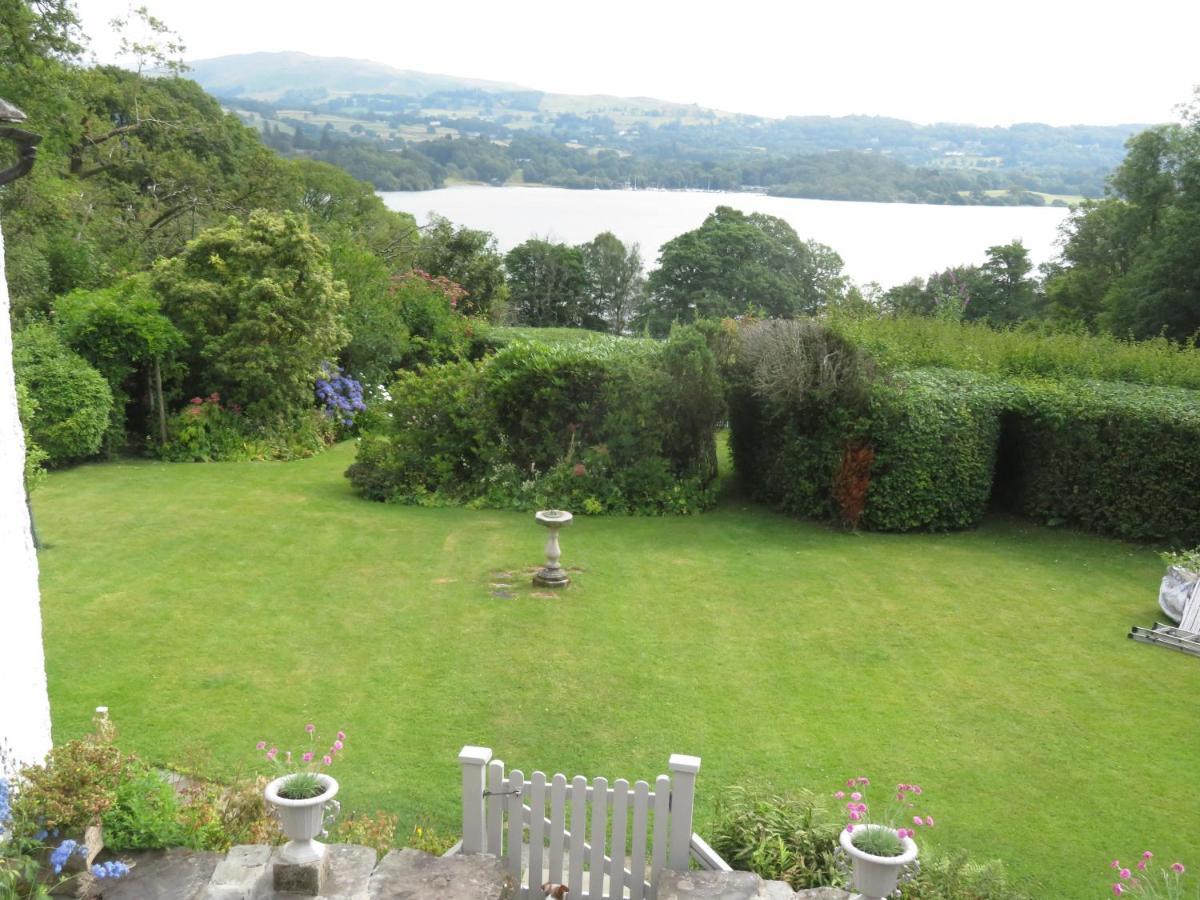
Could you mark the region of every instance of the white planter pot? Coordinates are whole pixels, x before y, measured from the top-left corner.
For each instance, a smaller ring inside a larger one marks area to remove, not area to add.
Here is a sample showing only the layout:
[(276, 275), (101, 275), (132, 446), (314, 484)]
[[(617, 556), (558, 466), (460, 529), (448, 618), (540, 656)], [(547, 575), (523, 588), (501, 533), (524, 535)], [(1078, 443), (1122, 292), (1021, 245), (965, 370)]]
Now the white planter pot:
[(338, 781), (327, 775), (318, 773), (317, 778), (325, 788), (324, 792), (316, 797), (298, 800), (281, 797), (278, 792), (281, 786), (288, 781), (291, 775), (283, 776), (272, 781), (266, 787), (264, 793), (266, 801), (275, 808), (283, 830), (290, 840), (281, 850), (281, 860), (295, 865), (313, 862), (323, 858), (326, 846), (314, 839), (324, 831), (327, 804), (333, 803), (335, 810), (340, 806), (333, 799), (339, 789)]
[(903, 853), (895, 857), (882, 857), (867, 853), (854, 846), (852, 838), (864, 830), (879, 830), (894, 831), (881, 825), (856, 826), (853, 833), (841, 832), (839, 840), (842, 848), (853, 862), (853, 886), (865, 900), (878, 900), (889, 896), (896, 889), (903, 867), (917, 859), (918, 849), (914, 841), (907, 837), (902, 839)]

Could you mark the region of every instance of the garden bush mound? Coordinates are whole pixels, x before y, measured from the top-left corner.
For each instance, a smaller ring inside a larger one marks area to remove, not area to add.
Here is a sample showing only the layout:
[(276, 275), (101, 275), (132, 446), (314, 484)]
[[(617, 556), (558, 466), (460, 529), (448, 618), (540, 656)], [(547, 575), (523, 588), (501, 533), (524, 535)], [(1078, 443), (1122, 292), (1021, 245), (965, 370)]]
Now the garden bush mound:
[[(800, 515), (840, 521), (849, 526), (892, 531), (957, 529), (976, 525), (999, 494), (1010, 499), (1013, 510), (1045, 524), (1067, 524), (1122, 538), (1191, 546), (1200, 540), (1200, 391), (1151, 383), (1188, 382), (1196, 352), (1158, 341), (1149, 348), (1096, 338), (1097, 345), (1123, 347), (1125, 376), (1141, 379), (1136, 383), (1070, 376), (1068, 371), (1096, 371), (1099, 358), (1086, 337), (1066, 335), (1058, 362), (1048, 357), (1040, 337), (1021, 353), (1014, 332), (978, 340), (978, 326), (937, 323), (892, 328), (872, 323), (860, 330), (811, 322), (760, 322), (743, 329), (738, 359), (729, 372), (731, 441), (737, 473), (751, 496)], [(949, 360), (949, 326), (966, 335), (954, 367), (896, 369), (895, 365)], [(987, 352), (979, 356), (970, 345), (979, 340)], [(866, 349), (878, 350), (889, 363), (876, 360)], [(1160, 360), (1159, 377), (1147, 360)]]
[(679, 329), (665, 343), (605, 339), (552, 344), (518, 340), (479, 362), (462, 361), (400, 373), (374, 430), (361, 439), (356, 460), (346, 473), (358, 490), (370, 499), (425, 504), (465, 503), (498, 508), (560, 507), (583, 513), (691, 513), (710, 506), (715, 498), (715, 431), (724, 409), (716, 363), (702, 334), (693, 329)]

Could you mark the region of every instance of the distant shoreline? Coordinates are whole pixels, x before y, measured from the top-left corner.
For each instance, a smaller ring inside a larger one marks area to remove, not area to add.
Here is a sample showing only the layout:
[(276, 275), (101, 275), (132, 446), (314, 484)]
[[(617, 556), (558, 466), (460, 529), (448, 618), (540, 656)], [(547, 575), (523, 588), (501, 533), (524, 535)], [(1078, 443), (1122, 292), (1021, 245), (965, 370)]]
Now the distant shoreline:
[(1051, 209), (1071, 209), (1090, 198), (1081, 197), (1061, 198), (1060, 202), (1030, 203), (984, 203), (974, 202), (952, 203), (936, 203), (856, 198), (837, 198), (776, 194), (763, 190), (735, 189), (669, 188), (654, 187), (636, 188), (627, 186), (617, 187), (575, 187), (537, 182), (516, 181), (497, 184), (481, 181), (448, 179), (441, 187), (412, 190), (375, 191), (379, 194), (417, 194), (468, 188), (503, 188), (548, 189), (578, 192), (598, 191), (608, 193), (718, 194), (723, 195), (727, 194), (836, 203), (869, 203), (893, 206), (909, 206), (954, 208), (973, 207), (993, 209), (1014, 208)]

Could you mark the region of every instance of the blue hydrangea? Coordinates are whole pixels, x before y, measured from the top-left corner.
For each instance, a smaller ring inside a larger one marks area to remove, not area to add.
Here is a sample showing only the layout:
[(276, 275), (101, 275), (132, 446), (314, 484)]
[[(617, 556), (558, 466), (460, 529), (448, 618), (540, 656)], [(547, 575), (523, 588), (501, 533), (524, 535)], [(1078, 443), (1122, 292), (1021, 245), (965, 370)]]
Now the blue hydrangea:
[(109, 878), (114, 879), (122, 877), (129, 873), (129, 866), (119, 861), (108, 861), (102, 864), (96, 864), (91, 867), (91, 874), (98, 879), (102, 879)]
[(353, 424), (354, 415), (366, 409), (360, 382), (344, 374), (342, 369), (327, 362), (322, 365), (320, 377), (316, 380), (314, 390), (318, 404), (322, 406), (326, 415), (348, 426)]

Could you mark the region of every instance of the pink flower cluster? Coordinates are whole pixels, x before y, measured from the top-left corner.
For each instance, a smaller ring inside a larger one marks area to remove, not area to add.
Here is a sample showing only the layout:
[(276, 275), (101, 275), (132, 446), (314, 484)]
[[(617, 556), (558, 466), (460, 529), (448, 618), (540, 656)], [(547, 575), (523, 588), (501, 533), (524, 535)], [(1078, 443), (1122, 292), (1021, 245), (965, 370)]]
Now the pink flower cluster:
[[(895, 802), (891, 803), (881, 818), (880, 824), (893, 828), (901, 839), (914, 837), (916, 827), (933, 827), (935, 823), (932, 816), (911, 815), (913, 828), (896, 824), (906, 809), (910, 809), (915, 805), (910, 799), (910, 795), (920, 795), (924, 792), (920, 785), (910, 784), (898, 784), (896, 788)], [(869, 778), (859, 776), (847, 780), (846, 787), (852, 789), (845, 807), (850, 821), (845, 827), (846, 833), (853, 833), (857, 822), (868, 823), (869, 806), (865, 801), (864, 789), (870, 785)], [(839, 790), (833, 793), (837, 800), (847, 800), (847, 791)]]
[[(256, 750), (264, 752), (266, 760), (277, 765), (291, 766), (293, 756), (291, 751), (286, 751), (283, 762), (279, 760), (279, 749), (274, 746), (269, 746), (264, 740), (256, 743)], [(320, 765), (331, 766), (335, 756), (345, 748), (346, 732), (339, 730), (335, 739), (325, 754), (320, 757)], [(316, 758), (316, 752), (311, 750), (302, 753), (300, 758), (303, 763), (311, 766)], [(311, 742), (315, 743), (315, 725), (311, 723), (304, 726)]]
[[(1116, 896), (1120, 896), (1128, 892), (1132, 892), (1139, 895), (1160, 896), (1152, 887), (1149, 892), (1146, 887), (1152, 883), (1139, 880), (1130, 868), (1121, 864), (1119, 860), (1113, 859), (1110, 864), (1110, 868), (1117, 871), (1119, 880), (1111, 884), (1112, 893)], [(1139, 872), (1146, 872), (1150, 861), (1155, 855), (1147, 849), (1134, 867)], [(1175, 879), (1186, 871), (1185, 866), (1179, 861), (1173, 863), (1170, 867)], [(1163, 879), (1171, 877), (1164, 874)], [(1170, 897), (1177, 896), (1171, 892)]]

